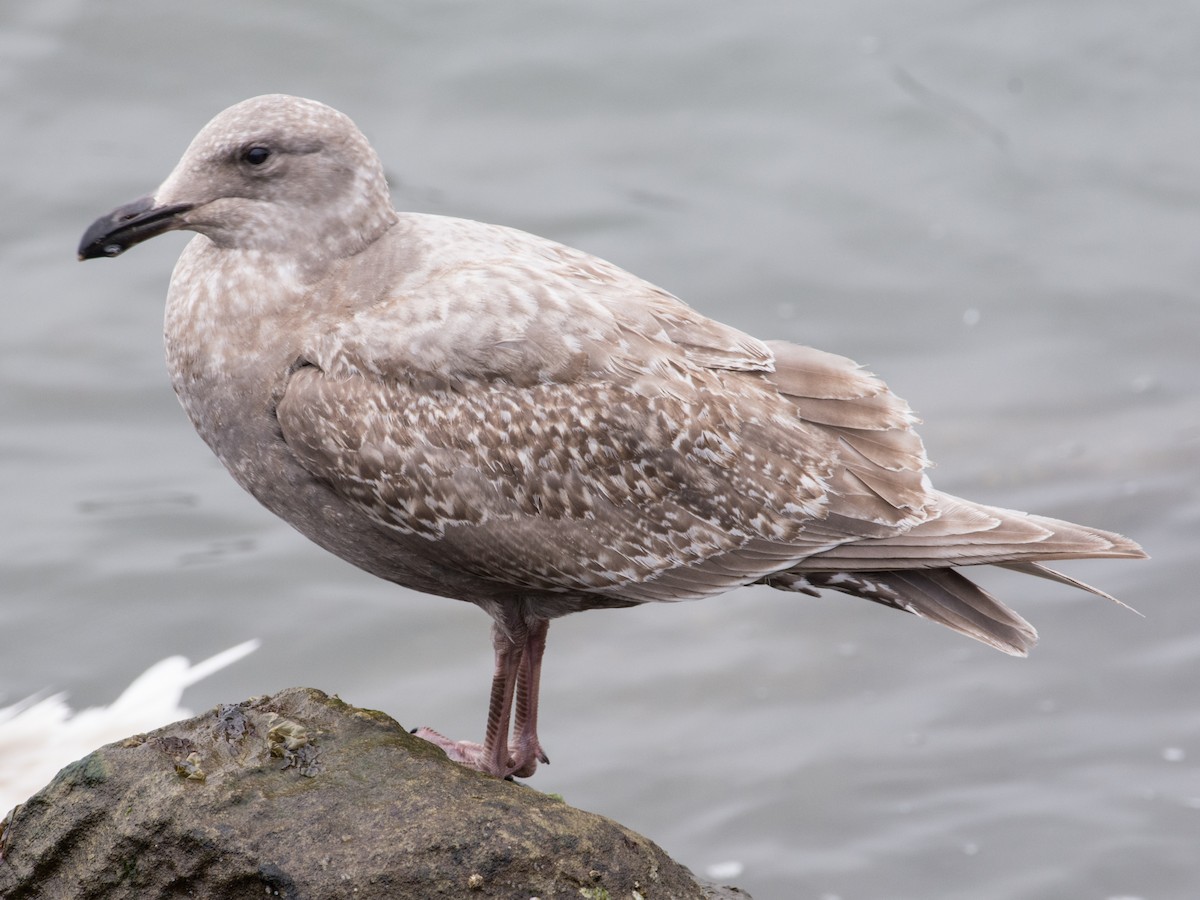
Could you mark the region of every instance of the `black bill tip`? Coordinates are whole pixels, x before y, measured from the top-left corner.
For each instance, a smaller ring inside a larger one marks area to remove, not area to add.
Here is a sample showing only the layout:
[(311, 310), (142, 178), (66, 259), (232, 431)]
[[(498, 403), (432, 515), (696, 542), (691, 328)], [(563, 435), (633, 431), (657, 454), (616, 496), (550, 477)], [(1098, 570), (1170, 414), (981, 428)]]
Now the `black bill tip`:
[(79, 260), (117, 256), (136, 244), (170, 230), (179, 227), (178, 216), (194, 207), (190, 204), (179, 204), (164, 206), (156, 206), (153, 197), (146, 196), (119, 207), (92, 223), (84, 233), (77, 251)]

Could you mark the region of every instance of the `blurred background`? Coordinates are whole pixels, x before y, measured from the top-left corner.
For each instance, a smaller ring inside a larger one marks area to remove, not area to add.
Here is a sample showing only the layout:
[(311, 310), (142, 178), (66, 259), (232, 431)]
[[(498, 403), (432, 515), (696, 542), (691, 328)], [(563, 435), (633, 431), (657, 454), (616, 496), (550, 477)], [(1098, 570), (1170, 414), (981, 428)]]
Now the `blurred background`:
[(1200, 878), (1200, 608), (1195, 595), (1200, 517), (1200, 38), (1192, 2), (749, 2), (323, 2), (86, 3), (81, 0), (5, 0), (0, 18), (0, 706), (44, 690), (68, 690), (73, 706), (108, 703), (148, 665), (175, 653), (197, 660), (254, 637), (260, 650), (186, 690), (191, 709), (302, 684), (460, 738), (481, 735), (491, 663), (487, 618), (474, 608), (382, 584), (315, 548), (244, 496), (192, 431), (171, 393), (161, 356), (161, 311), (171, 268), (188, 236), (166, 235), (113, 262), (75, 263), (77, 239), (95, 216), (154, 189), (207, 119), (242, 98), (275, 90), (314, 97), (346, 111), (373, 141), (387, 167), (398, 207), (512, 224), (604, 256), (754, 335), (813, 344), (867, 363), (918, 411), (939, 488), (987, 502), (1090, 523), (1136, 537), (1155, 558), (1063, 566), (1139, 608), (1145, 619), (1085, 593), (1001, 572), (981, 579), (1040, 628), (1042, 643), (1028, 660), (1014, 660), (918, 619), (835, 594), (818, 600), (756, 588), (699, 603), (569, 616), (552, 627), (542, 695), (542, 738), (553, 760), (531, 783), (646, 834), (695, 871), (767, 898), (1194, 898)]

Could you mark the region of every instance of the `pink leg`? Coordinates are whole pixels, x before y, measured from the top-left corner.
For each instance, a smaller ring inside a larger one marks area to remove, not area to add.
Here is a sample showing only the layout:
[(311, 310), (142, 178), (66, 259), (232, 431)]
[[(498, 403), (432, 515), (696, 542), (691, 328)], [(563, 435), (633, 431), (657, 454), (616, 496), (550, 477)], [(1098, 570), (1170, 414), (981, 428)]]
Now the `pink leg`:
[(519, 777), (527, 777), (533, 774), (539, 762), (548, 763), (549, 759), (540, 745), (537, 733), (537, 713), (538, 709), (541, 665), (547, 639), (548, 619), (536, 623), (528, 629), (517, 678), (514, 741), (512, 752), (515, 767), (513, 774)]
[(518, 677), (523, 649), (520, 643), (504, 635), (498, 626), (494, 626), (495, 667), (489, 704), (487, 724), (481, 762), (482, 771), (503, 778), (511, 773), (508, 739), (514, 692)]
[[(511, 636), (497, 625), (492, 626), (495, 651), (495, 666), (489, 705), (487, 728), (483, 745), (465, 741), (454, 741), (427, 727), (417, 729), (414, 734), (442, 748), (451, 759), (497, 777), (512, 775), (526, 777), (535, 771), (538, 761), (549, 762), (539, 743), (536, 732), (538, 689), (542, 656), (544, 652), (548, 621), (536, 621), (529, 627), (523, 623), (510, 630), (517, 632)], [(514, 692), (516, 696), (516, 745), (510, 748), (508, 744), (509, 723), (513, 715)]]

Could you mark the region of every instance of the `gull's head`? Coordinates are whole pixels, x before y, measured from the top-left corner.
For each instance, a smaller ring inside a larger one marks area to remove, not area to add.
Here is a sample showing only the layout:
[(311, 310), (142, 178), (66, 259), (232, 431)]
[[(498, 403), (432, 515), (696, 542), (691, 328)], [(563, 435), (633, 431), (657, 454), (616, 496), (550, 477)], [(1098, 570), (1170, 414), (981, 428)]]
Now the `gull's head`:
[(115, 256), (136, 244), (170, 230), (191, 230), (204, 235), (219, 247), (335, 258), (351, 255), (369, 245), (396, 220), (380, 160), (364, 136), (347, 116), (317, 101), (277, 94), (251, 98), (221, 112), (199, 132), (171, 174), (153, 194), (124, 205), (101, 217), (85, 232), (78, 251), (80, 259)]

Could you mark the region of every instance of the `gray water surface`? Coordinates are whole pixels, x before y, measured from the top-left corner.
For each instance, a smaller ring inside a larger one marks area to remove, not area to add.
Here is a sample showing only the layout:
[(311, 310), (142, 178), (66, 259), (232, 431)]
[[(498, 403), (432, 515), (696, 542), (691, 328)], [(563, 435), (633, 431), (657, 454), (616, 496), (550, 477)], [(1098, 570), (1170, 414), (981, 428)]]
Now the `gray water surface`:
[(698, 603), (570, 616), (552, 628), (543, 689), (543, 738), (553, 760), (532, 783), (647, 834), (700, 874), (723, 863), (758, 900), (773, 898), (1194, 898), (1200, 894), (1200, 607), (1195, 598), (1200, 515), (1200, 37), (1192, 2), (711, 2), (206, 2), (7, 0), (0, 8), (0, 249), (0, 579), (0, 705), (46, 688), (69, 690), (75, 706), (108, 702), (147, 665), (174, 652), (200, 658), (253, 636), (265, 642), (255, 655), (188, 691), (193, 709), (303, 683), (462, 738), (481, 734), (491, 665), (487, 618), (473, 608), (382, 584), (315, 549), (241, 493), (192, 432), (169, 389), (161, 357), (161, 307), (171, 267), (187, 238), (166, 235), (113, 262), (75, 263), (74, 246), (94, 217), (157, 186), (207, 118), (238, 99), (275, 90), (313, 96), (352, 115), (388, 166), (398, 206), (512, 224), (603, 255), (752, 334), (813, 344), (866, 362), (919, 411), (939, 488), (988, 502), (1086, 522), (1135, 536), (1155, 559), (1063, 566), (1119, 595), (1147, 617), (1046, 582), (999, 573), (983, 580), (1037, 625), (1043, 642), (1028, 660), (1014, 660), (917, 619), (834, 595), (818, 600), (759, 589)]

